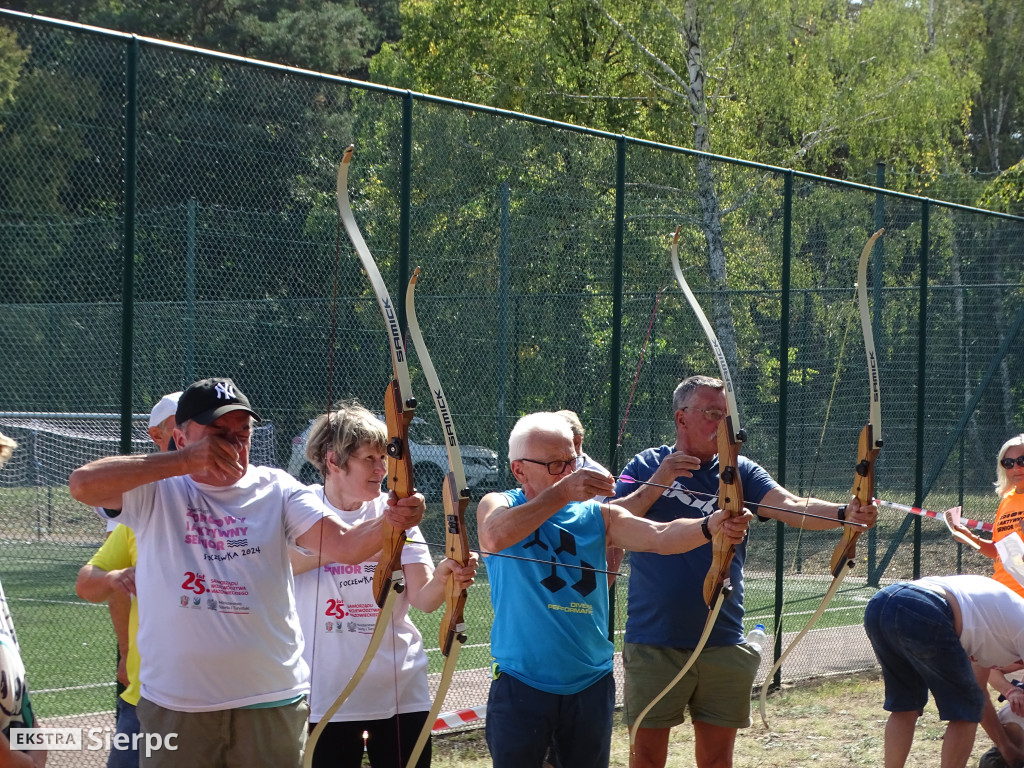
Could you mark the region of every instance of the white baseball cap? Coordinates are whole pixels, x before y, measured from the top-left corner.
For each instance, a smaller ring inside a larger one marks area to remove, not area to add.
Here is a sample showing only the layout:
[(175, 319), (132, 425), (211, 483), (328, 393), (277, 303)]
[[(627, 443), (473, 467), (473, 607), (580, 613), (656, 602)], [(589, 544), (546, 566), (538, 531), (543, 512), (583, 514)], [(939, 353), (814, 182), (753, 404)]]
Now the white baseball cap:
[(175, 415), (179, 398), (183, 392), (179, 391), (163, 396), (152, 409), (149, 420), (149, 428), (156, 427), (163, 423), (168, 417)]

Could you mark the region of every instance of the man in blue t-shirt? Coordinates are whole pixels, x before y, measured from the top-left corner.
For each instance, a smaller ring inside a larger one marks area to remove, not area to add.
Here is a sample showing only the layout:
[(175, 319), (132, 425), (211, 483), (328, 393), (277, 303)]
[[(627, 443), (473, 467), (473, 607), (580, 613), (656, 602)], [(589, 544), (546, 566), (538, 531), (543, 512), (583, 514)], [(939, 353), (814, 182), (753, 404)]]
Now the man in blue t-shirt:
[[(742, 640), (744, 544), (737, 545), (729, 573), (733, 591), (723, 604), (707, 644), (693, 668), (646, 716), (636, 738), (632, 768), (664, 768), (671, 726), (682, 724), (687, 706), (694, 724), (697, 768), (730, 768), (737, 729), (750, 726), (750, 693), (761, 655)], [(709, 613), (703, 597), (703, 584), (712, 562), (711, 547), (700, 547), (684, 554), (668, 556), (638, 552), (631, 555), (626, 632), (623, 656), (626, 674), (625, 713), (629, 725), (681, 669), (698, 642)], [(683, 381), (676, 389), (672, 400), (677, 439), (675, 445), (649, 449), (635, 456), (624, 469), (621, 476), (666, 486), (637, 485), (622, 479), (616, 483), (616, 503), (645, 519), (661, 522), (703, 518), (716, 510), (719, 482), (716, 432), (728, 411), (723, 381), (696, 375)], [(842, 505), (811, 498), (799, 498), (782, 487), (759, 465), (740, 455), (738, 465), (745, 504), (760, 520), (774, 519), (806, 529), (835, 528), (842, 519), (873, 526), (878, 515), (875, 506), (861, 506), (856, 498)], [(802, 516), (803, 512), (830, 517), (835, 522)]]
[(707, 543), (705, 531), (723, 531), (730, 543), (741, 543), (752, 515), (748, 513), (728, 520), (721, 512), (704, 519), (684, 519), (661, 523), (635, 516), (622, 508), (593, 500), (611, 495), (614, 483), (606, 473), (581, 467), (568, 422), (556, 413), (534, 413), (519, 420), (508, 437), (511, 468), (521, 488), (484, 496), (477, 511), (480, 548), (509, 557), (486, 557), (494, 614), (491, 635), (494, 674), (487, 705), (486, 736), (494, 768), (539, 767), (550, 744), (556, 748), (561, 764), (575, 768), (608, 767), (615, 693), (612, 671), (613, 644), (608, 640), (608, 589), (597, 570), (606, 570), (605, 551), (610, 544), (636, 551), (671, 553), (683, 552)]

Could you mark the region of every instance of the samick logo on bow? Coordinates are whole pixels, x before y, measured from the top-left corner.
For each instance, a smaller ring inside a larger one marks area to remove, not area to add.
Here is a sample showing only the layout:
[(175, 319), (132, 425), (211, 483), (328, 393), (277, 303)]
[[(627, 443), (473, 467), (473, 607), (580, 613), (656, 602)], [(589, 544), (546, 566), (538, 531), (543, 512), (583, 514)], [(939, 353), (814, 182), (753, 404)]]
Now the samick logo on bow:
[[(401, 331), (393, 304), (374, 260), (353, 216), (348, 197), (347, 178), (354, 147), (349, 146), (339, 167), (337, 178), (337, 200), (340, 218), (372, 285), (388, 331), (394, 377), (385, 391), (385, 416), (387, 424), (388, 487), (400, 499), (414, 494), (413, 469), (408, 444), (408, 430), (414, 416), (416, 401), (413, 395)], [(354, 690), (366, 672), (381, 643), (397, 602), (397, 596), (405, 589), (401, 561), (407, 532), (396, 529), (384, 520), (382, 524), (383, 537), (381, 557), (376, 567), (373, 580), (373, 593), (380, 610), (366, 653), (347, 685), (310, 734), (303, 757), (303, 768), (310, 768), (316, 744), (323, 730)]]
[[(882, 447), (880, 394), (878, 368), (870, 317), (866, 284), (868, 262), (875, 242), (885, 231), (881, 228), (871, 236), (862, 250), (859, 261), (857, 291), (860, 317), (866, 354), (870, 395), (869, 421), (863, 428), (859, 437), (858, 456), (851, 495), (859, 500), (862, 505), (874, 504), (874, 474), (877, 458)], [(855, 564), (856, 544), (863, 529), (846, 526), (831, 558), (830, 569), (833, 579), (820, 605), (785, 651), (780, 656), (764, 680), (760, 697), (760, 712), (763, 723), (767, 729), (766, 699), (770, 683), (788, 655), (821, 616), (834, 597), (843, 581)]]
[[(412, 276), (406, 296), (406, 312), (411, 338), (433, 398), (435, 406), (446, 436), (446, 447), (450, 469), (445, 478), (442, 491), (446, 532), (445, 549), (447, 557), (465, 566), (469, 560), (470, 551), (465, 526), (465, 513), (470, 496), (453, 421), (447, 401), (421, 333), (415, 309), (415, 287), (420, 271), (418, 267)], [(467, 641), (464, 608), (467, 597), (466, 590), (456, 588), (454, 576), (449, 576), (445, 589), (446, 609), (439, 628), (439, 646), (445, 658), (440, 684), (427, 718), (407, 762), (407, 768), (415, 766), (425, 746), (451, 683), (461, 647)]]
[[(713, 350), (724, 385), (727, 405), (727, 415), (718, 428), (719, 495), (718, 502), (719, 508), (728, 512), (730, 517), (743, 515), (743, 492), (737, 464), (740, 447), (747, 437), (740, 426), (734, 388), (725, 354), (715, 333), (684, 277), (678, 259), (679, 228), (676, 229), (671, 246), (672, 267), (678, 283), (702, 327)], [(732, 591), (730, 572), (735, 546), (728, 543), (720, 529), (712, 539), (713, 559), (703, 586), (703, 596), (709, 607), (709, 614), (700, 638), (687, 661), (674, 678), (640, 713), (630, 730), (630, 742), (631, 764), (635, 753), (635, 740), (643, 720), (653, 707), (677, 685), (692, 667), (707, 643), (723, 604)]]

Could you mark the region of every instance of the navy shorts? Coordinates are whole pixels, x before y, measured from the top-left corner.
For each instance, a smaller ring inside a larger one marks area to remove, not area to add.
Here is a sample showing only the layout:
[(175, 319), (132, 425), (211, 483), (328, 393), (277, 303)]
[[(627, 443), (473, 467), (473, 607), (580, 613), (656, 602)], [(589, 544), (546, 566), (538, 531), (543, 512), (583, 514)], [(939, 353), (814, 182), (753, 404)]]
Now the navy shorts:
[(884, 710), (892, 712), (922, 711), (931, 691), (941, 720), (980, 723), (986, 696), (978, 684), (971, 663), (956, 634), (952, 609), (941, 595), (911, 583), (898, 583), (884, 588), (873, 596), (866, 607), (864, 619), (866, 632), (881, 666), (885, 685)]

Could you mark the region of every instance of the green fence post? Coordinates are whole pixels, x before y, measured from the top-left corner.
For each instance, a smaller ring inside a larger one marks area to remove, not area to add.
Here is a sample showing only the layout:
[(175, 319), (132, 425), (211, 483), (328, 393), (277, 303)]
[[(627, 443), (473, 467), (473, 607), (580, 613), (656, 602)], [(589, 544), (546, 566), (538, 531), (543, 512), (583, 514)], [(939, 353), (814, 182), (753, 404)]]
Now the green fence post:
[(185, 302), (186, 306), (185, 318), (186, 336), (185, 383), (190, 383), (195, 380), (196, 324), (196, 309), (195, 305), (196, 275), (197, 205), (197, 199), (193, 197), (188, 199), (187, 210), (187, 238), (185, 278), (186, 290)]
[[(617, 432), (616, 427), (619, 413), (622, 321), (624, 228), (626, 158), (627, 142), (625, 136), (619, 136), (616, 145), (616, 187), (613, 261), (613, 294), (610, 385), (608, 423), (609, 434), (608, 465), (614, 473), (617, 468)], [(614, 643), (616, 582), (609, 587), (609, 615), (608, 640)]]
[(402, 132), (400, 190), (400, 217), (398, 275), (398, 307), (399, 323), (404, 332), (407, 328), (407, 320), (405, 310), (405, 301), (410, 275), (411, 208), (412, 166), (413, 96), (412, 91), (407, 91), (402, 101)]
[(616, 173), (613, 263), (613, 287), (612, 332), (610, 356), (611, 367), (608, 422), (609, 435), (608, 452), (608, 466), (614, 471), (617, 466), (617, 425), (619, 417), (622, 327), (624, 227), (626, 156), (627, 144), (625, 136), (620, 136), (616, 143)]
[[(915, 475), (915, 506), (923, 506), (924, 501), (923, 482), (923, 458), (924, 452), (926, 367), (927, 353), (927, 313), (930, 203), (929, 199), (923, 199), (921, 205), (920, 283), (919, 288), (919, 318), (917, 424)], [(921, 516), (914, 516), (913, 553), (913, 579), (919, 578), (921, 566)]]
[[(780, 329), (779, 358), (780, 362), (777, 480), (785, 488), (787, 469), (787, 438), (789, 374), (791, 286), (792, 222), (793, 176), (792, 171), (785, 173), (784, 180)], [(785, 524), (778, 519), (775, 526), (776, 548), (776, 566), (774, 624), (774, 661), (778, 660), (782, 652), (782, 638), (781, 625), (784, 600), (783, 576), (784, 564)], [(763, 683), (777, 689), (781, 684), (781, 669), (779, 669), (772, 680)]]
[(126, 70), (125, 74), (126, 102), (125, 127), (126, 134), (125, 153), (125, 191), (123, 241), (121, 375), (120, 453), (130, 454), (132, 449), (133, 378), (134, 272), (136, 221), (137, 184), (138, 77), (139, 41), (134, 35), (126, 46)]

